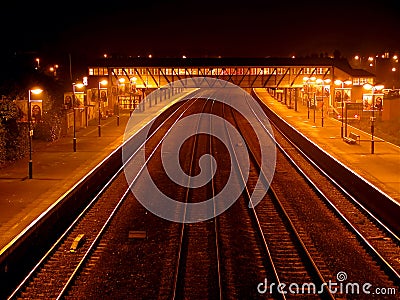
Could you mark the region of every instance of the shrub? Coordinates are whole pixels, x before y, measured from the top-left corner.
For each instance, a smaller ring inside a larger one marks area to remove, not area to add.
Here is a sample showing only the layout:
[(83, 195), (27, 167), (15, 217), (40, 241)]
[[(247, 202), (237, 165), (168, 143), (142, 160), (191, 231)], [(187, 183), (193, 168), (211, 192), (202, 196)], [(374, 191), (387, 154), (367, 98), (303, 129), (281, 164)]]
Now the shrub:
[(27, 124), (23, 123), (19, 123), (14, 119), (9, 119), (11, 120), (0, 122), (0, 163), (6, 163), (4, 162), (14, 161), (24, 157), (28, 150), (28, 133)]
[(58, 139), (62, 136), (62, 131), (63, 115), (62, 111), (58, 110), (51, 110), (44, 113), (40, 122), (34, 125), (34, 133), (33, 138), (42, 140), (47, 141), (54, 141)]

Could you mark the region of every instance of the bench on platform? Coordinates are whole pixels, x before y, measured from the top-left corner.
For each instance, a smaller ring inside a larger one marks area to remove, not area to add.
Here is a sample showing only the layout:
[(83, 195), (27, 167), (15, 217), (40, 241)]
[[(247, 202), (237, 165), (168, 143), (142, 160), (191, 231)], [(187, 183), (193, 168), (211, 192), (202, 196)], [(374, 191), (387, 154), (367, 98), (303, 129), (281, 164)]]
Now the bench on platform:
[(350, 133), (348, 137), (344, 137), (344, 141), (347, 143), (352, 144), (354, 144), (358, 142), (360, 145), (360, 135), (356, 134), (357, 133), (350, 132)]

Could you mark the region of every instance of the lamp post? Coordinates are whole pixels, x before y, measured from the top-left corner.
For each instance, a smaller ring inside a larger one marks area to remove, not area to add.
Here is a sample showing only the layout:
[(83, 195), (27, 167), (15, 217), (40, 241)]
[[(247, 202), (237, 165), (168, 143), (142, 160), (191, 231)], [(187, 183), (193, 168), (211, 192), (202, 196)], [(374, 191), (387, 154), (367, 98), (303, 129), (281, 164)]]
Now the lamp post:
[(108, 81), (107, 80), (103, 80), (98, 82), (98, 136), (101, 137), (101, 104), (100, 89), (101, 85), (107, 85)]
[(371, 154), (374, 154), (374, 129), (375, 117), (374, 113), (375, 109), (375, 91), (379, 90), (378, 91), (383, 89), (385, 87), (382, 85), (372, 85), (368, 83), (363, 85), (364, 89), (369, 90), (371, 90), (372, 94), (371, 113), (371, 118), (370, 116), (371, 124)]
[(356, 61), (358, 68), (361, 68), (362, 61), (362, 57), (358, 55), (355, 55), (354, 58), (355, 62)]
[[(120, 117), (119, 112), (120, 114), (119, 102), (119, 98), (117, 94), (117, 101), (116, 105), (117, 105), (116, 109), (117, 115), (117, 126), (119, 126), (120, 121)], [(125, 78), (119, 78), (118, 80), (121, 85), (124, 85), (125, 81)]]
[(335, 85), (340, 86), (341, 86), (341, 138), (345, 137), (344, 136), (344, 85), (351, 85), (351, 80), (347, 80), (343, 81), (338, 79), (334, 81)]
[(377, 66), (376, 66), (377, 64), (377, 59), (376, 61), (377, 56), (374, 57), (370, 56), (368, 57), (369, 67), (374, 68), (376, 74)]
[(88, 81), (88, 77), (83, 77), (84, 97), (83, 95), (84, 104), (85, 118), (85, 127), (88, 127), (88, 106), (87, 91)]
[(73, 110), (73, 151), (76, 152), (76, 110), (80, 108), (78, 108), (76, 106), (76, 96), (75, 89), (76, 87), (81, 88), (85, 87), (84, 86), (82, 83), (78, 83), (78, 84), (73, 83), (72, 85), (73, 89), (73, 106), (72, 104)]
[[(316, 77), (315, 76), (311, 76), (313, 77), (310, 77), (310, 81), (309, 86), (311, 87), (313, 103), (313, 121), (315, 124), (315, 119), (316, 115), (315, 117), (316, 109), (316, 104), (314, 85), (316, 81)], [(311, 105), (311, 100), (310, 103), (309, 108)]]
[(325, 79), (317, 79), (315, 83), (322, 84), (321, 97), (322, 101), (321, 112), (321, 127), (325, 126), (324, 125), (324, 100), (325, 84), (330, 85), (328, 84), (332, 81), (329, 78)]
[(132, 103), (132, 98), (130, 98), (130, 104), (129, 106), (130, 110), (130, 114), (132, 114), (133, 110), (136, 110), (136, 95), (135, 95), (137, 91), (136, 86), (137, 79), (136, 77), (132, 77), (131, 79), (130, 77), (130, 85), (131, 83), (130, 92), (131, 97), (133, 92), (134, 96), (133, 97), (133, 106)]
[(28, 171), (29, 179), (32, 179), (33, 170), (32, 157), (32, 142), (33, 130), (31, 130), (31, 93), (36, 94), (41, 94), (43, 90), (38, 88), (34, 88), (36, 89), (30, 89), (28, 92), (28, 131), (29, 151), (29, 156)]
[(310, 78), (308, 77), (303, 77), (303, 86), (306, 86), (307, 90), (307, 116), (309, 120), (310, 116), (310, 112), (309, 109), (310, 105), (309, 96), (309, 88), (310, 84), (309, 86)]

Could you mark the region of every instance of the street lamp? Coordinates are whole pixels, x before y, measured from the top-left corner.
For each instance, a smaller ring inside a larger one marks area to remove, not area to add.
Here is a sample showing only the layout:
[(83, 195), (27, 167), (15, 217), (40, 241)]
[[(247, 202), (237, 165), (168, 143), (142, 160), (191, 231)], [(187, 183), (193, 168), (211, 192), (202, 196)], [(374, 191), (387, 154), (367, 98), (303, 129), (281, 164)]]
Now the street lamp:
[[(136, 89), (136, 85), (137, 79), (136, 77), (132, 77), (131, 79), (130, 77), (130, 85), (131, 83), (130, 92), (130, 102), (129, 106), (130, 110), (130, 114), (132, 114), (133, 110), (137, 109), (136, 108), (136, 97), (135, 95), (137, 91)], [(134, 94), (133, 99), (133, 103), (132, 100), (132, 94)]]
[(360, 65), (361, 63), (361, 57), (359, 55), (355, 55), (354, 58), (357, 62), (359, 62)]
[[(310, 97), (309, 90), (311, 85), (311, 81), (315, 81), (316, 80), (316, 76), (315, 78), (314, 76), (310, 78), (308, 77), (304, 77), (303, 80), (303, 85), (306, 85), (307, 87), (307, 112), (308, 120), (310, 117)], [(314, 123), (315, 121), (315, 110), (314, 112)]]
[(33, 130), (31, 130), (31, 93), (35, 94), (36, 95), (41, 94), (43, 90), (39, 88), (34, 88), (36, 89), (30, 89), (28, 93), (28, 131), (29, 151), (29, 158), (28, 169), (29, 179), (32, 179), (33, 170), (32, 169), (32, 142)]
[(344, 136), (344, 85), (351, 85), (352, 83), (352, 81), (351, 80), (347, 80), (343, 81), (338, 79), (334, 81), (334, 84), (338, 86), (341, 86), (341, 138), (345, 137)]
[(321, 84), (322, 86), (322, 90), (321, 97), (322, 101), (321, 112), (321, 127), (325, 126), (324, 125), (324, 98), (325, 86), (330, 84), (331, 80), (328, 78), (324, 80), (322, 79), (317, 79), (316, 82), (317, 84)]
[(40, 67), (40, 58), (36, 58), (35, 60), (37, 63), (37, 67), (35, 67), (35, 69), (39, 69)]
[(76, 152), (76, 110), (80, 108), (78, 108), (76, 106), (76, 99), (75, 88), (82, 88), (85, 86), (81, 83), (79, 83), (77, 84), (73, 83), (72, 85), (73, 89), (73, 101), (72, 105), (73, 109), (73, 151)]
[(364, 89), (369, 90), (371, 90), (372, 94), (371, 113), (371, 154), (374, 154), (374, 129), (375, 117), (374, 113), (375, 109), (375, 91), (379, 90), (378, 91), (383, 89), (385, 87), (382, 85), (372, 85), (368, 83), (363, 85)]
[(107, 85), (108, 83), (108, 81), (107, 80), (103, 80), (98, 82), (98, 136), (101, 137), (101, 104), (100, 89), (101, 85)]
[(310, 78), (306, 76), (307, 77), (303, 77), (303, 91), (305, 86), (307, 89), (307, 115), (309, 120), (309, 82)]
[(392, 70), (393, 78), (393, 82), (392, 87), (393, 85), (393, 91), (395, 88), (396, 76), (395, 75), (396, 73), (395, 72), (397, 71), (396, 67), (392, 67), (391, 72)]
[[(117, 126), (119, 126), (120, 121), (120, 117), (119, 112), (120, 114), (119, 102), (119, 98), (117, 94), (117, 111), (116, 109), (117, 115)], [(118, 80), (121, 85), (124, 85), (125, 81), (125, 78), (119, 78)]]
[(83, 88), (84, 86), (83, 96), (83, 100), (85, 115), (85, 127), (88, 127), (88, 103), (87, 94), (88, 78), (89, 77), (85, 76), (82, 78)]

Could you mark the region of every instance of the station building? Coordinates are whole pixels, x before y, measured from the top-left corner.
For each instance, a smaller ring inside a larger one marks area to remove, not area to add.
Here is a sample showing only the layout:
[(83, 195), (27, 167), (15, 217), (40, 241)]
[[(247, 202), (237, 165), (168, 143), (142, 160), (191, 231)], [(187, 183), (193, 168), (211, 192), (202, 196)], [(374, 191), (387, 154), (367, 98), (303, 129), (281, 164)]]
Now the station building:
[(119, 110), (134, 110), (142, 99), (156, 89), (160, 89), (173, 82), (184, 79), (198, 77), (210, 77), (230, 82), (244, 89), (249, 91), (253, 88), (265, 88), (280, 101), (294, 109), (301, 103), (317, 109), (325, 108), (327, 112), (341, 115), (341, 108), (348, 103), (357, 104), (352, 106), (365, 111), (371, 110), (378, 100), (383, 104), (383, 95), (377, 90), (365, 90), (366, 83), (372, 86), (377, 84), (375, 75), (365, 70), (352, 68), (346, 59), (338, 59), (326, 57), (306, 58), (284, 58), (278, 57), (256, 58), (162, 58), (134, 57), (108, 57), (95, 61), (89, 65), (87, 85), (85, 91), (85, 104), (89, 111), (88, 118), (95, 118), (99, 109), (102, 115), (113, 115)]

